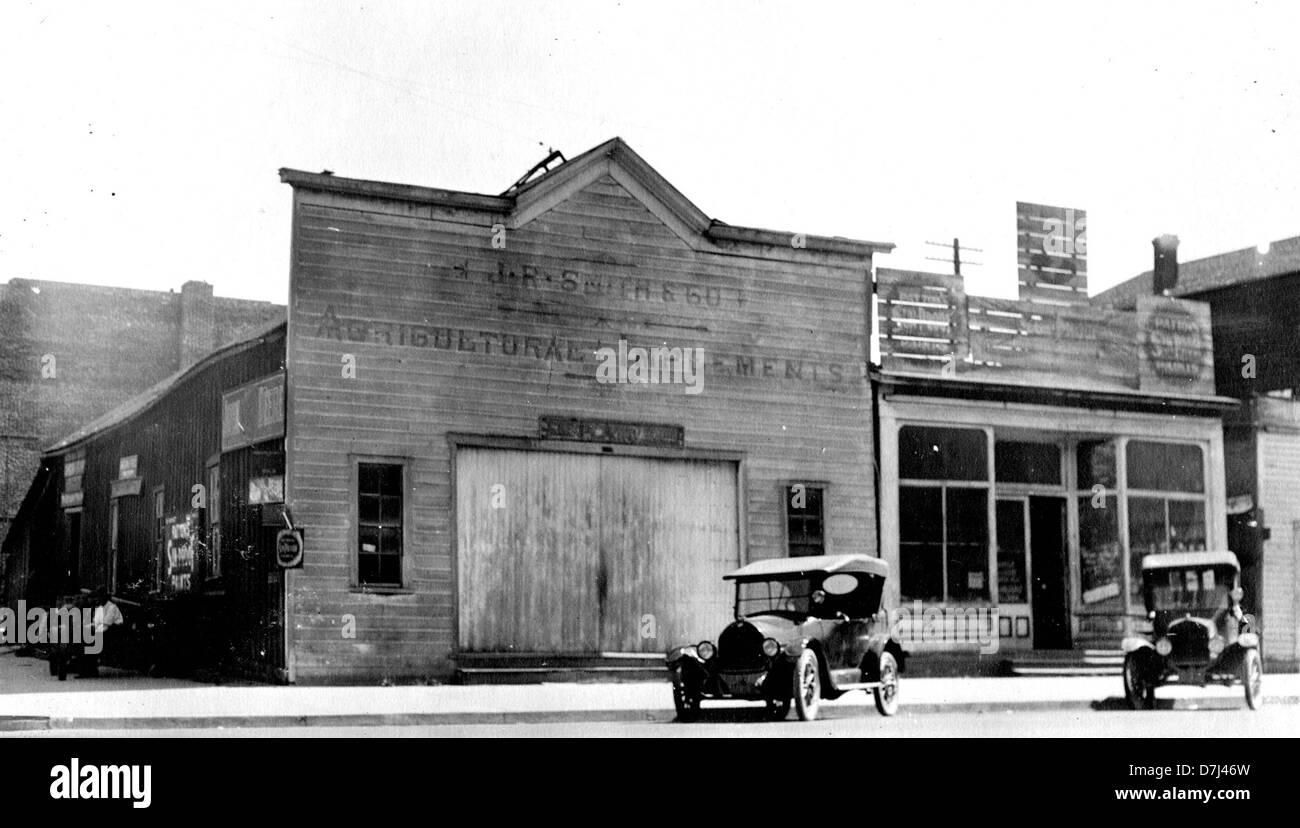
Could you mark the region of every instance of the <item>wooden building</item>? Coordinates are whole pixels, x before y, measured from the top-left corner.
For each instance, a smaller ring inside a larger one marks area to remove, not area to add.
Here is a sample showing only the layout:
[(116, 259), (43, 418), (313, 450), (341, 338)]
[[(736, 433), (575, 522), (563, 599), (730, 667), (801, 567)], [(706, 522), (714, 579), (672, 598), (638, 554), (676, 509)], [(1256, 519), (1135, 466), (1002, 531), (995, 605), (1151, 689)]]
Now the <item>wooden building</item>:
[[(877, 274), (881, 366), (876, 378), (879, 425), (881, 554), (899, 573), (891, 585), (893, 606), (934, 612), (925, 629), (901, 629), (910, 650), (999, 653), (994, 661), (1032, 651), (1113, 650), (1144, 614), (1140, 592), (1140, 559), (1150, 553), (1227, 547), (1222, 416), (1237, 404), (1215, 393), (1209, 306), (1161, 296), (1142, 296), (1127, 308), (1087, 303), (1084, 257), (1070, 253), (1043, 264), (1043, 255), (1022, 255), (1021, 299), (1009, 300), (967, 295), (960, 276), (882, 269)], [(1044, 244), (1041, 232), (1027, 239), (1021, 215), (1022, 253)], [(1040, 275), (1060, 274), (1060, 286), (1047, 285)]]
[(1225, 415), (1226, 479), (1229, 510), (1229, 544), (1242, 561), (1244, 581), (1260, 621), (1263, 658), (1273, 668), (1294, 669), (1300, 664), (1300, 397), (1300, 236), (1271, 243), (1266, 250), (1248, 248), (1176, 264), (1171, 273), (1158, 280), (1155, 271), (1144, 273), (1099, 295), (1097, 300), (1126, 306), (1156, 289), (1157, 280), (1161, 292), (1206, 303), (1211, 311), (1217, 391), (1241, 400), (1243, 405)]
[[(285, 317), (284, 305), (214, 296), (212, 284), (187, 280), (178, 291), (158, 291), (16, 278), (0, 285), (0, 542), (30, 486), (39, 465), (42, 449), (82, 424), (100, 416), (219, 347), (242, 339), (245, 334)], [(0, 577), (9, 565), (24, 566), (0, 557)], [(0, 603), (12, 606), (16, 596), (0, 594)]]
[(281, 170), (294, 198), (288, 353), (287, 500), (306, 540), (303, 566), (287, 573), (288, 671), (299, 682), (461, 675), (472, 680), (574, 664), (614, 671), (628, 665), (658, 665), (667, 646), (713, 636), (731, 614), (723, 572), (759, 557), (876, 550), (871, 394), (867, 377), (872, 256), (890, 245), (738, 227), (708, 217), (616, 138), (492, 196)]
[(180, 608), (203, 622), (192, 632), (193, 664), (211, 663), (269, 678), (284, 678), (282, 574), (274, 559), (275, 533), (284, 526), (282, 492), (283, 469), (285, 321), (272, 321), (238, 341), (212, 352), (44, 449), (38, 472), (3, 548), (10, 565), (7, 593), (32, 605), (49, 605), (59, 596), (105, 586), (128, 613), (141, 606)]

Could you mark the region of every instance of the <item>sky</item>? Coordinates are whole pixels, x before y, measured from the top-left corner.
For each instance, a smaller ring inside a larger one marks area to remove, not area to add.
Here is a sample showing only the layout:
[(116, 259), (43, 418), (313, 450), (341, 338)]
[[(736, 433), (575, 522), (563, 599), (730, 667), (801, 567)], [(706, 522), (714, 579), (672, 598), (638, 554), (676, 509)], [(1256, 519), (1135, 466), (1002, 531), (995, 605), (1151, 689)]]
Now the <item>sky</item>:
[(1014, 297), (1016, 200), (1087, 210), (1089, 270), (1093, 293), (1149, 268), (1155, 235), (1176, 233), (1183, 261), (1300, 234), (1300, 4), (1292, 2), (848, 2), (392, 2), (6, 2), (0, 11), (0, 282), (18, 277), (173, 290), (191, 278), (209, 281), (218, 295), (287, 301), (291, 192), (278, 178), (278, 168), (498, 194), (554, 147), (571, 157), (617, 134), (706, 213), (731, 224), (896, 243), (877, 265), (945, 271), (950, 251), (926, 243), (962, 239), (968, 292)]

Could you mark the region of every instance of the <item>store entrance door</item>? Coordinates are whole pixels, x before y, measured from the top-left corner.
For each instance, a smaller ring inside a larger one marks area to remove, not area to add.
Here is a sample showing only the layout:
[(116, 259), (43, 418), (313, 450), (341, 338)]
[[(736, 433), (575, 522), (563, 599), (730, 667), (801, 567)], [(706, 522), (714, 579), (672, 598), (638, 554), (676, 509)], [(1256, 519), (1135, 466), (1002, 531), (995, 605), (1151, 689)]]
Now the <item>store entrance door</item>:
[(1035, 649), (1067, 649), (1071, 647), (1071, 636), (1068, 611), (1067, 572), (1066, 553), (1066, 501), (1064, 497), (1046, 496), (1030, 496), (1029, 501), (1030, 541), (1033, 590), (1032, 601), (1033, 627), (1033, 641)]

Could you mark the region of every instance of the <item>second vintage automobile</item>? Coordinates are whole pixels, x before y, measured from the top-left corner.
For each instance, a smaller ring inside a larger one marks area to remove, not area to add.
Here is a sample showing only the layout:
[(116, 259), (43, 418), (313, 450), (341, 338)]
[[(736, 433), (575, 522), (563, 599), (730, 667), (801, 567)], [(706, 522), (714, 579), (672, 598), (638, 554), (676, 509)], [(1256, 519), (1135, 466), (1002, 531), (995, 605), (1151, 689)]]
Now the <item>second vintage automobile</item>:
[(1167, 684), (1194, 685), (1221, 684), (1227, 686), (1242, 684), (1247, 705), (1255, 710), (1261, 702), (1263, 670), (1252, 618), (1241, 610), (1240, 563), (1231, 551), (1199, 551), (1147, 555), (1142, 561), (1142, 588), (1152, 630), (1151, 635), (1125, 637), (1123, 675), (1126, 701), (1135, 709), (1154, 709), (1156, 688)]
[(834, 699), (851, 690), (872, 691), (879, 713), (892, 716), (899, 706), (899, 680), (906, 654), (891, 633), (890, 619), (881, 606), (882, 592), (890, 571), (886, 561), (862, 553), (763, 560), (751, 563), (723, 577), (735, 582), (734, 621), (721, 631), (716, 642), (707, 640), (670, 651), (667, 656), (678, 720), (686, 723), (697, 718), (702, 699), (744, 699), (764, 702), (770, 717), (783, 720), (793, 705), (800, 720), (816, 719), (822, 699)]

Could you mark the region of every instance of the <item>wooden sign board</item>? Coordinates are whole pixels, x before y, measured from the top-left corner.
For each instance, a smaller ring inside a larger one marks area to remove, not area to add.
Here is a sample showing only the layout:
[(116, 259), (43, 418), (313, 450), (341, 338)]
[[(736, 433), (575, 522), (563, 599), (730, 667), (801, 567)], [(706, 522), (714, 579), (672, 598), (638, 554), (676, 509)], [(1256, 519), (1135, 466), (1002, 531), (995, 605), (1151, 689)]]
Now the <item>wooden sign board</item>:
[(1210, 309), (1209, 304), (1166, 297), (1145, 296), (1138, 299), (1136, 315), (1140, 338), (1138, 350), (1140, 387), (1145, 390), (1168, 390), (1186, 393), (1213, 394), (1215, 390)]
[(1042, 381), (1051, 374), (1060, 377), (1059, 386), (1097, 386), (1210, 395), (1214, 393), (1212, 344), (1209, 306), (1201, 302), (1152, 296), (1139, 298), (1136, 312), (1111, 306), (1002, 299), (965, 295), (960, 277), (940, 274), (882, 269), (877, 272), (880, 359), (883, 370), (956, 376), (976, 371)]
[(1086, 213), (1082, 210), (1021, 202), (1017, 202), (1017, 250), (1020, 299), (1055, 304), (1088, 304), (1087, 280)]
[(886, 370), (940, 373), (964, 359), (966, 348), (965, 295), (960, 277), (924, 272), (880, 269), (877, 274), (877, 310), (879, 318), (879, 340), (881, 363)]
[(222, 401), (222, 453), (227, 452), (266, 441), (283, 437), (285, 432), (285, 376), (282, 371), (244, 385), (223, 394)]
[(613, 444), (682, 447), (684, 443), (684, 427), (677, 425), (545, 416), (539, 418), (538, 432), (541, 438)]
[(1067, 306), (970, 296), (968, 302), (969, 336), (973, 364), (1013, 371), (1044, 373), (1067, 371), (1073, 375), (1131, 388), (1138, 387), (1137, 366), (1136, 315), (1111, 308), (1082, 305)]

